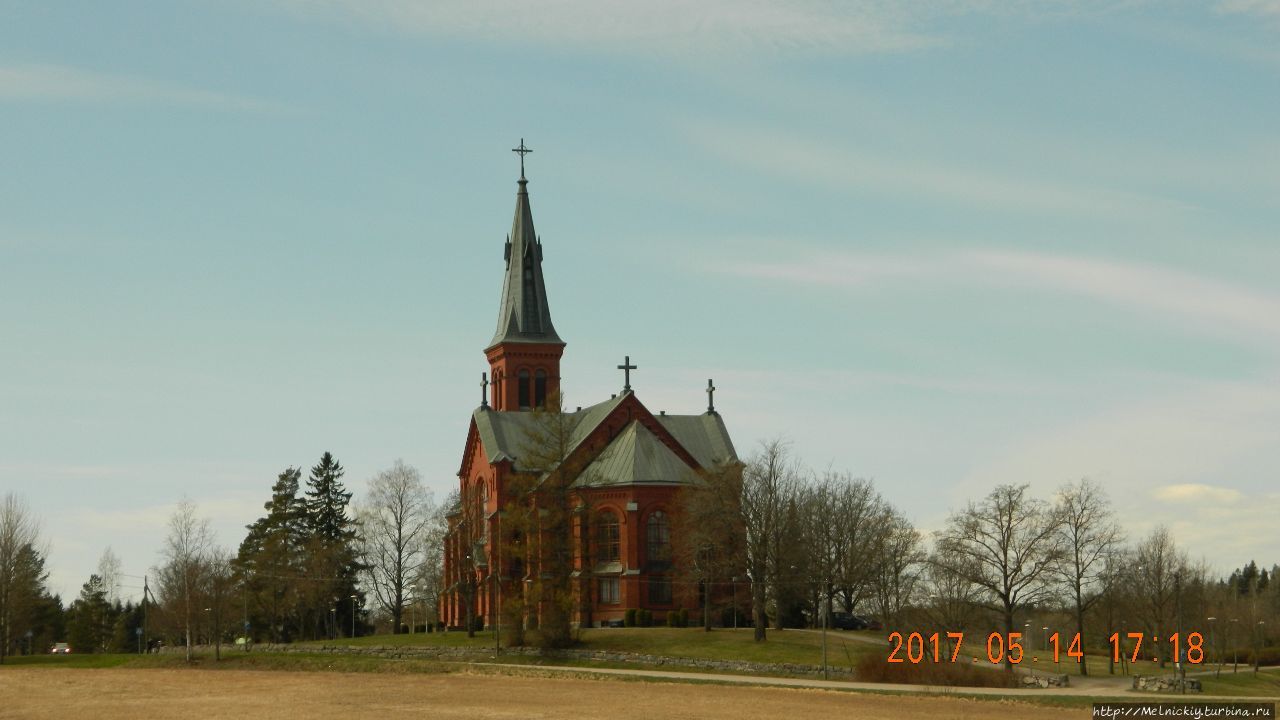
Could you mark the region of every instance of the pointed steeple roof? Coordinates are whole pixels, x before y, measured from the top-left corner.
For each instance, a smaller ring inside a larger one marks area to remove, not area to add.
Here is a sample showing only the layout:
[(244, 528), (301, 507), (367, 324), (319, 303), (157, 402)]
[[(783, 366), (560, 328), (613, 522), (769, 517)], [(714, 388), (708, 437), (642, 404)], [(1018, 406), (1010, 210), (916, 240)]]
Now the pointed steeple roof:
[(512, 229), (505, 246), (506, 268), (496, 333), (486, 350), (507, 342), (566, 344), (558, 336), (552, 324), (542, 270), (542, 246), (535, 232), (530, 207), (522, 156), (522, 165)]

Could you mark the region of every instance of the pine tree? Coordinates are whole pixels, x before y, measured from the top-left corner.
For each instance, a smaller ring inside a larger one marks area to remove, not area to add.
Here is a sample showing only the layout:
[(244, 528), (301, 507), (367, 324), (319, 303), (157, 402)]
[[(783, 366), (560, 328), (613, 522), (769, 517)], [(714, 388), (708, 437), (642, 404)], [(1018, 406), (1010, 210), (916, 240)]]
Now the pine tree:
[(301, 557), (307, 534), (306, 520), (307, 516), (306, 503), (298, 494), (301, 469), (290, 467), (280, 473), (272, 487), (272, 498), (263, 506), (268, 514), (248, 526), (248, 534), (242, 542), (234, 566), (239, 580), (252, 596), (253, 616), (250, 628), (266, 628), (272, 642), (289, 641), (300, 628), (298, 578), (306, 569)]

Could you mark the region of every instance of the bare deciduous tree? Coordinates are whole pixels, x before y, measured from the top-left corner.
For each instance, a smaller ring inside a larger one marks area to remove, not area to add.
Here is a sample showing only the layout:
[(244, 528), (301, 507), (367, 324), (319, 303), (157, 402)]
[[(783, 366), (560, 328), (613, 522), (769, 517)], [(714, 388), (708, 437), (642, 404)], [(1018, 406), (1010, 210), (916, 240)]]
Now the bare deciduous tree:
[(203, 575), (207, 569), (207, 557), (213, 541), (213, 535), (208, 519), (198, 518), (196, 504), (184, 498), (179, 504), (169, 521), (169, 531), (162, 553), (164, 563), (158, 572), (161, 582), (162, 593), (168, 601), (175, 603), (181, 608), (186, 644), (186, 660), (191, 663), (193, 647), (192, 627), (195, 604)]
[(881, 523), (885, 529), (872, 554), (874, 560), (871, 584), (876, 608), (887, 627), (900, 627), (902, 610), (914, 594), (920, 574), (920, 565), (924, 557), (919, 533), (906, 518), (894, 509), (887, 507), (882, 513), (883, 519)]
[[(1163, 637), (1176, 608), (1182, 575), (1188, 565), (1186, 555), (1177, 549), (1167, 527), (1159, 525), (1136, 547), (1135, 558), (1137, 565), (1132, 575), (1143, 621), (1150, 636)], [(1162, 643), (1157, 642), (1153, 648), (1162, 669), (1166, 663), (1165, 651)]]
[(23, 500), (13, 493), (6, 493), (0, 503), (0, 664), (4, 661), (5, 656), (16, 635), (14, 624), (24, 595), (24, 569), (30, 562), (24, 562), (24, 558), (33, 554), (44, 555), (35, 549), (39, 539), (39, 524)]
[(421, 538), (420, 546), (422, 557), (421, 569), (412, 586), (410, 601), (421, 613), (417, 616), (427, 622), (439, 619), (437, 613), (440, 601), (445, 591), (444, 559), (445, 539), (448, 529), (447, 514), (451, 503), (447, 501), (432, 511)]
[[(936, 559), (952, 571), (984, 589), (988, 606), (1002, 615), (1004, 633), (1007, 641), (1013, 632), (1014, 614), (1020, 607), (1040, 601), (1048, 595), (1047, 579), (1060, 555), (1057, 518), (1045, 504), (1029, 495), (1027, 485), (1000, 485), (979, 503), (970, 502), (966, 509), (951, 516), (948, 527), (938, 533)], [(1005, 670), (1012, 672), (1012, 652), (1004, 652)]]
[(109, 545), (104, 551), (99, 561), (97, 574), (101, 580), (106, 600), (109, 605), (113, 605), (120, 600), (121, 571), (121, 561)]
[[(1086, 478), (1064, 485), (1058, 492), (1057, 514), (1061, 521), (1059, 532), (1063, 551), (1057, 571), (1066, 584), (1074, 602), (1077, 635), (1084, 644), (1085, 614), (1102, 596), (1101, 590), (1107, 558), (1121, 540), (1122, 534), (1104, 490), (1091, 480)], [(1086, 657), (1080, 656), (1078, 666), (1081, 675), (1088, 675)]]
[(397, 460), (391, 468), (380, 473), (371, 481), (366, 498), (357, 515), (363, 530), (363, 552), (368, 575), (377, 603), (392, 617), (394, 634), (400, 632), (405, 606), (424, 569), (427, 534), (435, 509), (430, 492), (425, 487), (418, 470)]
[(800, 483), (800, 472), (785, 440), (776, 439), (764, 442), (743, 469), (739, 501), (746, 537), (746, 563), (751, 585), (755, 641), (766, 640), (767, 600), (770, 593), (776, 595), (784, 575), (789, 575), (790, 548), (785, 546), (787, 508), (796, 497)]

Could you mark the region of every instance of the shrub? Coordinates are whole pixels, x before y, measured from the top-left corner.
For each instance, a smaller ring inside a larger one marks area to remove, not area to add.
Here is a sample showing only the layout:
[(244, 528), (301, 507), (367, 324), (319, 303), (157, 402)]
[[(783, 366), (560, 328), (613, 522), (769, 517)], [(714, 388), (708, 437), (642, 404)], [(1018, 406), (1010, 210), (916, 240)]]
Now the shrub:
[(908, 662), (900, 663), (888, 663), (886, 657), (879, 653), (870, 653), (860, 658), (854, 668), (855, 680), (868, 682), (976, 687), (1017, 687), (1017, 677), (999, 668), (981, 668), (965, 663), (935, 663), (928, 661), (917, 664)]
[(681, 608), (677, 613), (679, 622), (681, 627), (688, 628), (688, 619), (689, 615), (687, 609)]
[(634, 608), (627, 608), (624, 613), (624, 627), (635, 627), (637, 623), (637, 610)]
[(637, 613), (637, 618), (641, 627), (652, 627), (653, 623), (653, 616), (651, 611), (647, 609), (640, 609)]
[[(1257, 649), (1257, 654), (1260, 660), (1261, 666), (1280, 665), (1280, 646), (1272, 646)], [(1254, 662), (1254, 653), (1253, 649), (1241, 649), (1239, 653), (1239, 659), (1241, 664), (1248, 664), (1252, 665)]]

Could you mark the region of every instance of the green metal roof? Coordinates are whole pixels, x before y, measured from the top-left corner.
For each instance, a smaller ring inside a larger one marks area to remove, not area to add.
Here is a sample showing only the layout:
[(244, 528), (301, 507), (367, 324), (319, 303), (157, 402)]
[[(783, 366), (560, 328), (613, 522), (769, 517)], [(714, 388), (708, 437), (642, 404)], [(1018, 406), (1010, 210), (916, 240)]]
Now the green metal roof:
[(594, 487), (614, 485), (668, 483), (687, 484), (697, 480), (694, 471), (657, 437), (640, 423), (634, 420), (628, 424), (582, 473), (573, 484), (578, 487)]
[[(506, 460), (515, 460), (523, 454), (529, 433), (534, 430), (535, 414), (531, 411), (496, 411), (489, 408), (479, 408), (473, 413), (479, 435), (490, 463)], [(607, 401), (564, 415), (572, 424), (570, 440), (570, 450), (574, 449), (621, 403), (625, 396), (618, 396)]]
[(718, 413), (706, 413), (699, 415), (660, 415), (656, 418), (704, 468), (711, 468), (726, 462), (734, 462), (738, 459), (727, 429)]
[[(610, 444), (590, 466), (604, 482), (683, 482), (692, 469), (648, 429), (633, 420)], [(702, 467), (709, 468), (738, 459), (727, 429), (718, 413), (707, 413), (699, 415), (658, 415), (654, 417)], [(473, 415), (488, 463), (511, 461), (517, 466), (535, 422), (535, 413), (528, 411), (498, 411), (480, 407)], [(629, 395), (624, 394), (564, 416), (571, 424), (570, 450), (576, 449)], [(582, 478), (580, 484), (600, 484), (594, 479)]]

